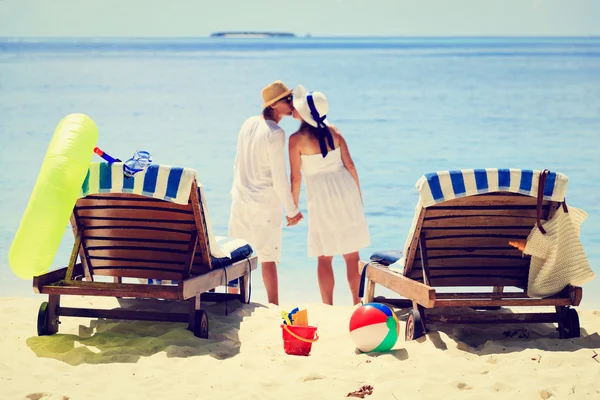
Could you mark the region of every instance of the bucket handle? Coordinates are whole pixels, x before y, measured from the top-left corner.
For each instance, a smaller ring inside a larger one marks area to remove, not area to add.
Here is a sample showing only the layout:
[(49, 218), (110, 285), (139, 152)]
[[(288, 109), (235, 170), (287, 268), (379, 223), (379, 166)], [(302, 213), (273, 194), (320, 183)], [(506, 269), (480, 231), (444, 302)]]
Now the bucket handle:
[(319, 337), (317, 333), (315, 331), (315, 338), (313, 339), (307, 339), (299, 336), (294, 333), (290, 330), (289, 329), (287, 325), (283, 325), (283, 327), (290, 335), (299, 340), (304, 342), (311, 343), (318, 341)]

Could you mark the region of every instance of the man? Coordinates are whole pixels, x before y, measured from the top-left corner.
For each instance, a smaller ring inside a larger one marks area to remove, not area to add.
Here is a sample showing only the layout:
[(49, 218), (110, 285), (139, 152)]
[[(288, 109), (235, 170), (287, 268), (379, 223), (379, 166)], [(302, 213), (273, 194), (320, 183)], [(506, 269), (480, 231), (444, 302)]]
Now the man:
[(234, 169), (234, 178), (231, 191), (232, 203), (229, 224), (229, 236), (244, 239), (253, 247), (261, 263), (263, 281), (266, 289), (269, 303), (278, 305), (278, 287), (277, 264), (280, 260), (282, 236), (281, 206), (285, 208), (288, 226), (296, 225), (304, 217), (295, 205), (291, 193), (290, 185), (286, 173), (286, 163), (284, 154), (285, 134), (278, 124), (284, 116), (290, 116), (293, 110), (292, 99), (292, 91), (280, 81), (276, 81), (262, 89), (263, 105), (262, 116), (254, 116), (245, 121), (239, 133)]

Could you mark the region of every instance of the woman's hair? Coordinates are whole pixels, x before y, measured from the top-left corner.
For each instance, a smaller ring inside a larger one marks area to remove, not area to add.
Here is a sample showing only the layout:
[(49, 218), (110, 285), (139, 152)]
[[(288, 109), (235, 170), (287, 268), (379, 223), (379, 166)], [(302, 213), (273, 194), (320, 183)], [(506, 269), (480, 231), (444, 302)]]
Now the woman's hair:
[(273, 119), (274, 115), (274, 111), (272, 107), (270, 106), (266, 106), (268, 107), (263, 108), (262, 114), (265, 119)]
[[(299, 131), (304, 131), (308, 133), (314, 138), (318, 140), (319, 140), (320, 136), (319, 128), (313, 126), (304, 121), (303, 119), (299, 128)], [(328, 127), (329, 131), (332, 133), (332, 129)]]

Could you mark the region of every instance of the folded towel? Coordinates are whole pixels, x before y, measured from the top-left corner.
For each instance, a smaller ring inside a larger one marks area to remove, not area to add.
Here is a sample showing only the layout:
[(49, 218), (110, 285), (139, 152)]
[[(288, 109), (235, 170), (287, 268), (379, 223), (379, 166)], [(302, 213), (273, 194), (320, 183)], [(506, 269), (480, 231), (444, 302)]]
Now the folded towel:
[(385, 250), (383, 251), (378, 251), (372, 254), (370, 258), (371, 261), (375, 261), (383, 265), (389, 266), (397, 262), (404, 257), (402, 251), (396, 250)]

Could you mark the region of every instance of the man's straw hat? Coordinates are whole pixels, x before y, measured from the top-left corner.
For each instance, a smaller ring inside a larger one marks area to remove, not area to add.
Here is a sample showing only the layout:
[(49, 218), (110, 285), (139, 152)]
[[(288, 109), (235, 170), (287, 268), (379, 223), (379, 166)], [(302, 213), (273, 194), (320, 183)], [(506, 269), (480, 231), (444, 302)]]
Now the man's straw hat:
[(291, 94), (293, 90), (288, 88), (282, 81), (277, 80), (269, 85), (262, 89), (262, 95), (264, 103), (261, 108), (265, 108), (273, 104), (279, 100)]

